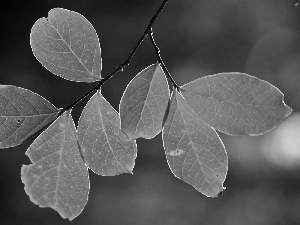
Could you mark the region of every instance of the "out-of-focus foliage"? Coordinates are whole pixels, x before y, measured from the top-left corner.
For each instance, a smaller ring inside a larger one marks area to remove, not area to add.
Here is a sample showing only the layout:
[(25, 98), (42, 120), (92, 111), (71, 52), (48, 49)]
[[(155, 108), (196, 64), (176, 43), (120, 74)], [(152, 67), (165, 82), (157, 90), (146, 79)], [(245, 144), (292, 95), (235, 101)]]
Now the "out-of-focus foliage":
[[(71, 223), (76, 224), (180, 224), (195, 225), (201, 224), (300, 224), (300, 149), (299, 145), (300, 127), (300, 65), (300, 8), (294, 6), (294, 0), (210, 0), (196, 1), (192, 0), (180, 1), (170, 0), (154, 27), (154, 34), (163, 59), (177, 83), (181, 85), (200, 77), (221, 72), (237, 71), (247, 73), (269, 82), (278, 87), (285, 95), (285, 102), (294, 109), (294, 113), (274, 130), (264, 136), (254, 137), (243, 136), (231, 137), (221, 134), (230, 160), (228, 176), (224, 184), (227, 188), (226, 195), (216, 199), (209, 199), (174, 177), (171, 173), (166, 162), (160, 136), (150, 140), (138, 140), (139, 156), (136, 161), (135, 177), (129, 174), (116, 177), (101, 177), (91, 174), (91, 189), (89, 202), (80, 217)], [(1, 72), (0, 83), (23, 87), (31, 90), (43, 96), (59, 108), (65, 106), (90, 89), (94, 84), (71, 83), (54, 76), (40, 65), (33, 56), (28, 43), (30, 30), (36, 19), (45, 16), (44, 12), (56, 7), (67, 8), (85, 15), (93, 25), (99, 35), (101, 42), (101, 50), (105, 65), (101, 73), (103, 78), (124, 60), (145, 28), (161, 1), (131, 0), (108, 1), (100, 0), (75, 1), (43, 0), (18, 2), (10, 1), (3, 3), (1, 16), (2, 26), (0, 57)], [(29, 160), (24, 153), (30, 142), (13, 149), (2, 149), (0, 180), (1, 184), (0, 224), (67, 224), (51, 209), (41, 210), (30, 202), (24, 192), (19, 173), (21, 164), (29, 164)], [(134, 58), (131, 65), (104, 85), (102, 89), (103, 96), (117, 109), (122, 94), (129, 81), (141, 70), (157, 59), (147, 38)], [(86, 102), (82, 102), (72, 112), (76, 122)]]

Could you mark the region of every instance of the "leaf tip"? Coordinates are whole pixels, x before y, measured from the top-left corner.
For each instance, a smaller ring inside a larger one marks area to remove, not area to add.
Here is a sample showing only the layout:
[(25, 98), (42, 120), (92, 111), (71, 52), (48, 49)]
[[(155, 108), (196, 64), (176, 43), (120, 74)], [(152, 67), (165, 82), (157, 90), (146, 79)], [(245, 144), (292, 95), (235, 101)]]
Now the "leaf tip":
[(135, 159), (131, 161), (132, 162), (126, 165), (127, 173), (130, 173), (132, 176), (134, 174), (133, 171), (135, 164)]
[(217, 193), (216, 197), (219, 197), (223, 195), (223, 193), (226, 188), (222, 188), (222, 190)]
[(285, 114), (284, 112), (285, 117), (288, 117), (293, 111), (292, 107), (289, 106), (284, 103), (285, 105)]

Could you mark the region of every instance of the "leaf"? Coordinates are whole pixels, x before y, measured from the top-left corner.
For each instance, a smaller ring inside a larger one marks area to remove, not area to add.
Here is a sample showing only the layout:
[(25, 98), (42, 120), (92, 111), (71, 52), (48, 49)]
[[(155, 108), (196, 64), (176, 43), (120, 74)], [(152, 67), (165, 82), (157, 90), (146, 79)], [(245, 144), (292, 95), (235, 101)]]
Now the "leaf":
[(273, 128), (292, 112), (292, 109), (283, 102), (283, 95), (278, 88), (267, 82), (246, 74), (240, 73), (222, 73), (200, 78), (182, 86), (182, 94), (189, 104), (201, 119), (216, 129), (222, 132), (235, 135), (246, 134), (259, 135), (264, 133)]
[(32, 163), (31, 165), (23, 165), (21, 171), (21, 177), (22, 181), (25, 185), (25, 191), (29, 196), (31, 201), (41, 207), (50, 207), (57, 211), (61, 217), (72, 220), (80, 214), (87, 203), (89, 191), (89, 180), (87, 168), (81, 158), (77, 144), (75, 126), (71, 114), (67, 111), (48, 127), (31, 145), (26, 152)]
[(0, 148), (7, 148), (12, 147), (18, 145), (22, 143), (28, 138), (35, 133), (53, 121), (57, 115), (58, 109), (48, 101), (39, 95), (28, 90), (22, 88), (9, 85), (0, 85)]
[(148, 139), (155, 137), (162, 129), (163, 120), (169, 100), (169, 89), (167, 80), (161, 67), (158, 62), (156, 65), (153, 64), (145, 69), (135, 76), (131, 82), (128, 85), (122, 97), (120, 104), (121, 129), (126, 133), (130, 140), (142, 137)]
[(97, 34), (90, 22), (85, 17), (78, 13), (60, 8), (56, 8), (49, 11), (48, 15), (48, 19), (43, 17), (36, 21), (32, 28), (30, 36), (30, 41), (33, 53), (39, 62), (48, 70), (54, 74), (68, 80), (82, 82), (93, 82), (101, 79), (101, 63), (100, 46)]
[(118, 112), (113, 108), (99, 92), (94, 94), (85, 107), (79, 120), (78, 129), (78, 138), (81, 149), (86, 165), (98, 175), (108, 176), (112, 176), (124, 173), (132, 173), (137, 152), (136, 142), (128, 140), (126, 136), (120, 129), (120, 120)]
[(203, 121), (193, 110), (182, 96), (174, 89), (171, 99), (171, 103), (169, 113), (163, 129), (163, 142), (169, 167), (176, 177), (191, 185), (203, 194), (209, 197), (216, 197), (221, 195), (223, 190), (223, 183), (227, 173), (228, 164), (227, 155), (223, 143), (214, 129)]

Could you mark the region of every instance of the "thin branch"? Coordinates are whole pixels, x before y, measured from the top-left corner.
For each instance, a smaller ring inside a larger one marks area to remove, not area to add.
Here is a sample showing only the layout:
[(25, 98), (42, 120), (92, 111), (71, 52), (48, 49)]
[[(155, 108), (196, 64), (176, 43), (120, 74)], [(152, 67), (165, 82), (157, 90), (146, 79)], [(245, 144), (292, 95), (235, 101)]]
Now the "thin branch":
[(173, 87), (177, 89), (178, 92), (180, 88), (176, 83), (170, 74), (162, 59), (160, 55), (160, 50), (156, 44), (154, 39), (152, 29), (151, 29), (148, 34), (148, 35), (150, 38), (152, 44), (155, 50), (158, 60), (158, 61), (162, 66), (167, 75), (170, 79), (172, 83)]
[(168, 1), (169, 0), (164, 0), (159, 7), (154, 15), (151, 19), (148, 25), (143, 34), (140, 38), (131, 52), (125, 61), (118, 66), (114, 71), (100, 81), (99, 84), (90, 90), (85, 94), (66, 107), (61, 110), (59, 114), (59, 116), (63, 114), (64, 112), (69, 110), (73, 107), (78, 103), (95, 91), (100, 89), (101, 86), (112, 77), (117, 73), (121, 71), (131, 63), (131, 60), (138, 49), (142, 42), (149, 33), (150, 32), (152, 32), (152, 28), (158, 17), (164, 8)]

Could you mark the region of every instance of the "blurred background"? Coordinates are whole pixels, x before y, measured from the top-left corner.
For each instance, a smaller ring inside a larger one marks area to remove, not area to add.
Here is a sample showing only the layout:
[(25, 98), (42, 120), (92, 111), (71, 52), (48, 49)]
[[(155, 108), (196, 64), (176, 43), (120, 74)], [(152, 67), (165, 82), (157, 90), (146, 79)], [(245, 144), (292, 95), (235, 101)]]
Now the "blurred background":
[[(133, 175), (127, 174), (114, 177), (100, 177), (90, 172), (91, 189), (88, 203), (80, 216), (74, 220), (71, 224), (112, 224), (133, 225), (168, 224), (173, 225), (228, 224), (232, 225), (281, 224), (300, 224), (300, 18), (300, 7), (295, 7), (295, 0), (170, 0), (154, 26), (154, 36), (160, 49), (163, 60), (177, 83), (181, 85), (200, 77), (221, 72), (244, 72), (270, 82), (281, 90), (285, 95), (285, 102), (293, 108), (294, 112), (275, 129), (265, 135), (253, 137), (220, 135), (227, 150), (229, 161), (229, 170), (224, 185), (227, 189), (221, 197), (213, 199), (205, 197), (191, 186), (174, 177), (167, 165), (160, 135), (151, 140), (138, 140), (138, 155)], [(41, 95), (58, 107), (64, 107), (96, 85), (93, 84), (71, 82), (53, 75), (40, 65), (33, 55), (29, 42), (29, 35), (32, 26), (39, 17), (46, 17), (50, 8), (61, 7), (78, 12), (83, 15), (92, 23), (98, 34), (102, 53), (103, 64), (102, 77), (106, 76), (125, 60), (148, 24), (149, 20), (163, 0), (67, 0), (9, 1), (3, 0), (1, 4), (0, 84), (13, 85), (29, 89)], [(62, 220), (54, 210), (47, 208), (42, 209), (30, 202), (20, 178), (21, 165), (31, 163), (25, 153), (30, 143), (25, 143), (17, 147), (0, 150), (0, 225), (19, 224), (70, 224), (69, 220)], [(123, 92), (131, 79), (144, 68), (156, 62), (156, 55), (149, 40), (145, 39), (132, 61), (131, 65), (106, 83), (101, 90), (104, 96), (116, 110)], [(76, 124), (87, 99), (76, 106), (72, 112)]]

